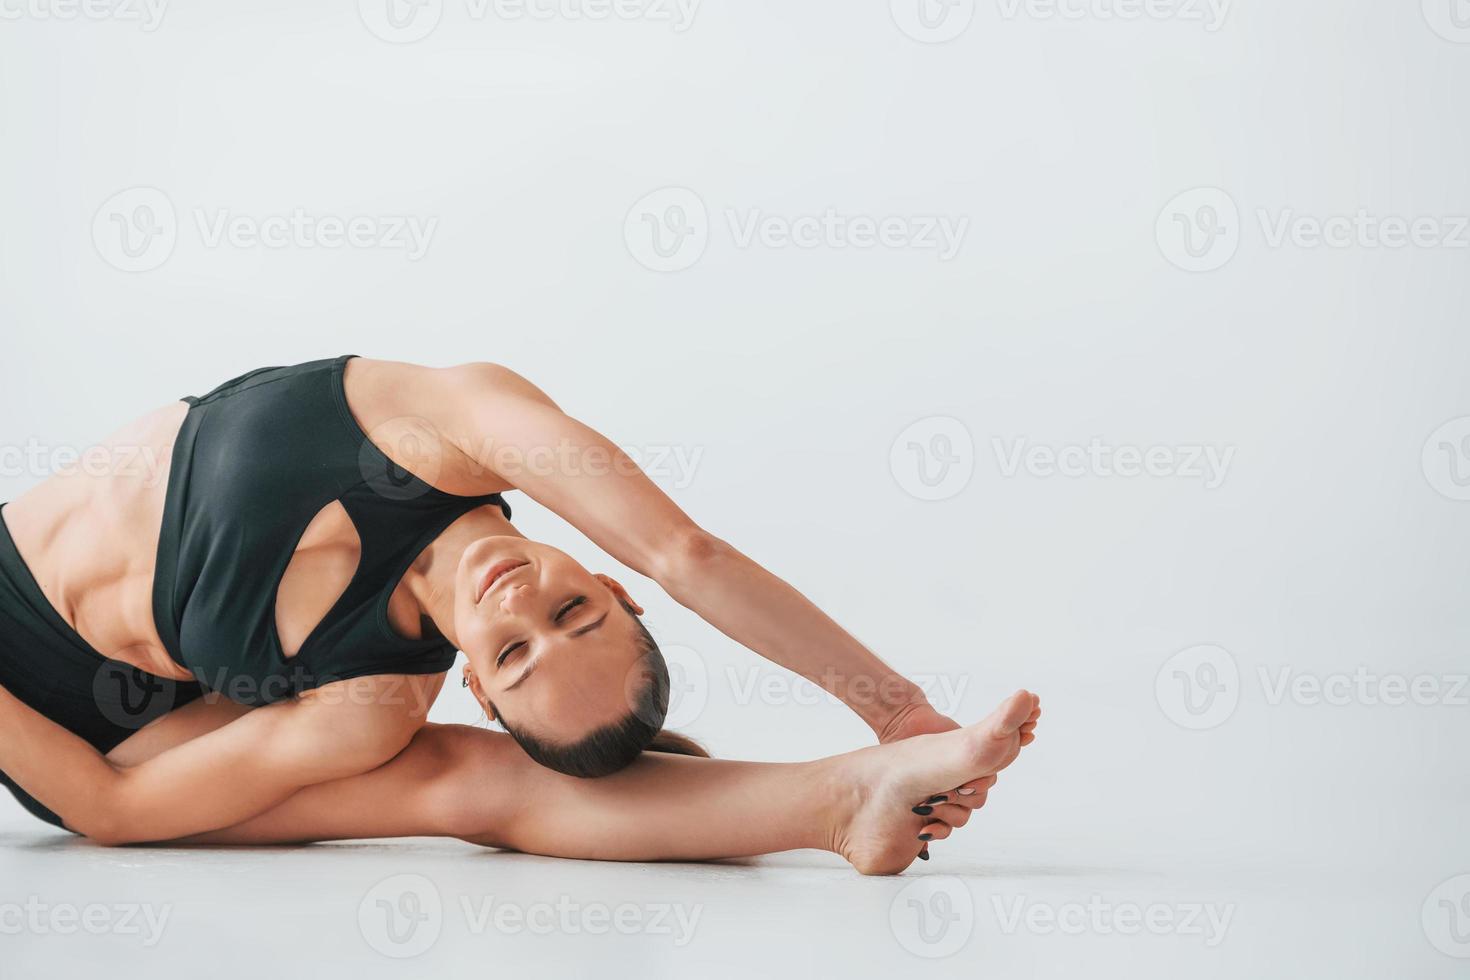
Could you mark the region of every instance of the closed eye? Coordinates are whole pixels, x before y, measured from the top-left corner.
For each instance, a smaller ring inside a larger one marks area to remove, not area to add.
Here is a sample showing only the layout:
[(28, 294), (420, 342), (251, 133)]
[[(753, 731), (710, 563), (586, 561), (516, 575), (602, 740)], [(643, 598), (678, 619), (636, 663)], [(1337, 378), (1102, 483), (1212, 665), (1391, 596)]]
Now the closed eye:
[(586, 596), (577, 596), (565, 603), (558, 609), (553, 618), (554, 623), (559, 624), (575, 609), (587, 602)]
[(496, 662), (497, 667), (503, 666), (506, 660), (511, 654), (521, 647), (525, 646), (524, 641), (518, 641), (508, 645), (501, 651), (497, 657)]

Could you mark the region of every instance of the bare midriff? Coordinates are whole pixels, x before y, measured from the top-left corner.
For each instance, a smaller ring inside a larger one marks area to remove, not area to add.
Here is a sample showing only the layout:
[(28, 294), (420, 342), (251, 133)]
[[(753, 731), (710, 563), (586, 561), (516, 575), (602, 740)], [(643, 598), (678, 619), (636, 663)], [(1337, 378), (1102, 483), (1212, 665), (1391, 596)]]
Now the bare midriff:
[(153, 615), (152, 592), (172, 448), (189, 407), (181, 401), (151, 413), (81, 454), (77, 464), (52, 475), (4, 507), (3, 519), (34, 579), (59, 615), (99, 654), (152, 674), (177, 680), (191, 680), (193, 676), (170, 657), (160, 638)]

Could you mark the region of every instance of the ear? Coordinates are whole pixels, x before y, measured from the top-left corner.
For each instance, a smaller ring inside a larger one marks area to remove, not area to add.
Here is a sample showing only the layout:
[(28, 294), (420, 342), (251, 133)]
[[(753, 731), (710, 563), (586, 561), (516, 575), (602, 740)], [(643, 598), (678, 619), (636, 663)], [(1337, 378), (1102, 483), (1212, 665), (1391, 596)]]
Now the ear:
[(465, 663), (463, 670), (464, 684), (471, 692), (476, 701), (482, 708), (490, 721), (495, 721), (496, 717), (493, 707), (488, 699), (484, 694), (477, 677), (469, 664)]
[(638, 615), (642, 615), (644, 610), (629, 594), (619, 582), (604, 573), (594, 573), (594, 577), (607, 587), (616, 597), (630, 605)]

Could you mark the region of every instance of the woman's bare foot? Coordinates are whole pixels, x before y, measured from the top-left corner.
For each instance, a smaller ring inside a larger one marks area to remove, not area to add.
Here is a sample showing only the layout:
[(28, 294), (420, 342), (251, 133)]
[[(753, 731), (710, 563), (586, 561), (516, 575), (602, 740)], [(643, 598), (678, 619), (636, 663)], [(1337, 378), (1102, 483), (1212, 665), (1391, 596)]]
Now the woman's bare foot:
[(1014, 762), (1022, 747), (1035, 739), (1034, 730), (1040, 714), (1039, 697), (1026, 691), (1017, 691), (983, 721), (948, 733), (923, 735), (833, 758), (834, 799), (837, 804), (831, 847), (863, 874), (895, 874), (907, 868), (931, 840), (947, 838), (952, 828), (965, 825), (972, 811), (983, 805), (997, 773)]

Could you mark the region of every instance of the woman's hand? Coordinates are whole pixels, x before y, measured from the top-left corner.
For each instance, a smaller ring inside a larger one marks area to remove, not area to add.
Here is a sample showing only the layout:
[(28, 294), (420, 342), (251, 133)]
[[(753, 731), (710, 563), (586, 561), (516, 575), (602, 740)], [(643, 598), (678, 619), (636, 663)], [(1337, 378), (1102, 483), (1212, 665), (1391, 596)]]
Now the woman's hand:
[(879, 744), (887, 744), (917, 735), (942, 733), (955, 730), (961, 727), (958, 723), (934, 709), (927, 701), (917, 701), (905, 705), (896, 711), (891, 719), (879, 732)]

